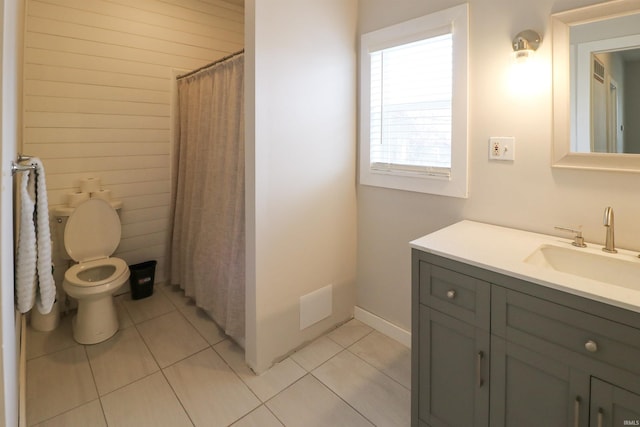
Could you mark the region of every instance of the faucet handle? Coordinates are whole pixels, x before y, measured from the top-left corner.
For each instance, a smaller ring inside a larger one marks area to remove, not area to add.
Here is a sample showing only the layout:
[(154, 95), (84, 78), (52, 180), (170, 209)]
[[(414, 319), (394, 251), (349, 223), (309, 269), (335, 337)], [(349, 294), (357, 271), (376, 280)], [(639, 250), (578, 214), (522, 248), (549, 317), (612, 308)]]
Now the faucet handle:
[(577, 247), (587, 247), (587, 246), (584, 241), (584, 239), (582, 235), (582, 231), (578, 229), (569, 228), (565, 227), (555, 226), (554, 228), (558, 230), (570, 232), (575, 234), (573, 243), (571, 244)]

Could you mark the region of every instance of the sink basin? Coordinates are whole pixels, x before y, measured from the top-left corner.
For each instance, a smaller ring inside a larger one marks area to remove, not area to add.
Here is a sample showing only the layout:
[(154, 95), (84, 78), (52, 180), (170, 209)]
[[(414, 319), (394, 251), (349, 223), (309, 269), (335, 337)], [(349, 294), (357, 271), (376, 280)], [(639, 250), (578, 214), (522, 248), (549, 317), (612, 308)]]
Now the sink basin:
[(523, 261), (526, 263), (585, 278), (618, 286), (640, 291), (640, 259), (624, 254), (611, 255), (603, 253), (595, 253), (593, 249), (576, 249), (545, 244), (536, 249)]

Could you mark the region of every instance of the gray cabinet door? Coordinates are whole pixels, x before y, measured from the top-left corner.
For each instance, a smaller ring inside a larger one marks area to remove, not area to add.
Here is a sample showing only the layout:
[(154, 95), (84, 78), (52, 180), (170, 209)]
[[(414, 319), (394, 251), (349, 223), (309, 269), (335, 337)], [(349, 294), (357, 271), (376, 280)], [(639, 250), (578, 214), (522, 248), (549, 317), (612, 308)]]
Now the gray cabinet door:
[(594, 377), (591, 381), (591, 401), (590, 410), (591, 426), (598, 427), (609, 427), (640, 426), (640, 395), (628, 391), (619, 387), (613, 385)]
[(491, 336), (491, 425), (513, 427), (565, 427), (569, 426), (588, 427), (589, 375), (578, 371), (570, 366), (571, 361), (562, 362), (507, 341), (502, 338)]
[(488, 381), (490, 340), (488, 332), (420, 304), (419, 373), (419, 416), (422, 421), (433, 427), (445, 426), (452, 427), (487, 426), (489, 419), (489, 386)]

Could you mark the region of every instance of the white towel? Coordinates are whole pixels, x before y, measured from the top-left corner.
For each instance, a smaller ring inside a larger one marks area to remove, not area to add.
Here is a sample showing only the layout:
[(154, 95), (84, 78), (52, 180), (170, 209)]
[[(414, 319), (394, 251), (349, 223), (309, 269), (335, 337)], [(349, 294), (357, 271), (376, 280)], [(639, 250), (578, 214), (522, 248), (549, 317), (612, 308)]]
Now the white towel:
[(21, 204), (20, 202), (21, 213), (19, 221), (20, 225), (17, 253), (16, 280), (16, 289), (18, 309), (21, 313), (26, 313), (33, 307), (35, 298), (36, 288), (36, 272), (37, 252), (35, 227), (33, 219), (34, 210), (35, 184), (35, 179), (31, 179), (32, 171), (26, 171), (21, 173), (22, 177), (20, 185), (20, 190)]
[[(51, 268), (51, 241), (48, 206), (44, 168), (41, 161), (32, 157), (31, 162), (36, 167), (34, 172), (25, 171), (20, 192), (22, 198), (21, 203), (20, 232), (17, 255), (17, 272), (16, 289), (19, 312), (27, 312), (34, 306), (34, 300), (39, 313), (46, 314), (51, 311), (56, 295), (56, 290)], [(34, 210), (36, 220), (34, 225)]]
[(36, 230), (38, 254), (37, 271), (39, 286), (39, 294), (36, 300), (36, 305), (39, 312), (43, 314), (48, 314), (51, 310), (55, 301), (56, 295), (56, 289), (52, 271), (52, 253), (48, 203), (45, 174), (44, 167), (40, 159), (33, 157), (30, 162), (36, 166)]

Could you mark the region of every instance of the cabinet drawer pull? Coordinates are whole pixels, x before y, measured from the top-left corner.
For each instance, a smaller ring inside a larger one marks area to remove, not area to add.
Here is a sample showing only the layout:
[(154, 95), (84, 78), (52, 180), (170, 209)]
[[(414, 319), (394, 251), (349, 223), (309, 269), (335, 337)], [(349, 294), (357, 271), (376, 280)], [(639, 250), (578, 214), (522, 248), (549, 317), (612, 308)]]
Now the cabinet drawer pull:
[(451, 299), (455, 299), (455, 298), (457, 295), (456, 291), (454, 290), (448, 290), (446, 294), (447, 298)]
[(580, 423), (579, 424), (581, 400), (580, 396), (576, 396), (576, 398), (574, 404), (574, 427), (579, 427)]
[(603, 427), (603, 409), (601, 408), (598, 409), (597, 420), (597, 427)]
[(597, 352), (598, 348), (596, 341), (590, 340), (586, 342), (584, 346), (586, 350), (592, 353), (593, 353)]
[(476, 368), (477, 384), (478, 388), (481, 388), (483, 384), (483, 381), (481, 373), (482, 366), (482, 362), (484, 355), (482, 351), (477, 352), (477, 364)]

